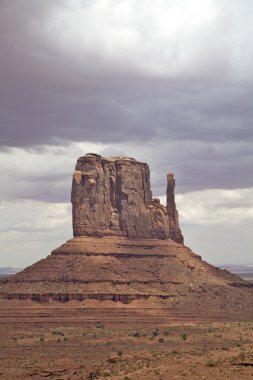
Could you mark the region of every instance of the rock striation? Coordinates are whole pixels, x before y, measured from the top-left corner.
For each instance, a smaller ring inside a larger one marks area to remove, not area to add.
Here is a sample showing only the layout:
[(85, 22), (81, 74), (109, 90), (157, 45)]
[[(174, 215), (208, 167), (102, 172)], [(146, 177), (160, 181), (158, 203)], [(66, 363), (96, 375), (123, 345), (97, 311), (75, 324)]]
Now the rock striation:
[(224, 310), (229, 318), (253, 318), (253, 284), (243, 280), (237, 276), (208, 264), (183, 244), (183, 238), (179, 225), (174, 195), (175, 183), (173, 174), (167, 175), (167, 206), (162, 206), (157, 198), (153, 199), (150, 184), (150, 174), (148, 165), (129, 158), (104, 158), (95, 154), (88, 154), (78, 159), (73, 177), (71, 198), (73, 207), (73, 233), (74, 237), (56, 249), (47, 257), (5, 280), (0, 281), (0, 300), (31, 300), (41, 302), (61, 301), (104, 302), (112, 301), (127, 304), (133, 301), (142, 302), (149, 308), (154, 299), (163, 305), (166, 314), (176, 311), (182, 315), (190, 315), (197, 319), (201, 313), (205, 318), (208, 313), (218, 318), (224, 317)]
[(78, 159), (73, 177), (71, 199), (73, 207), (73, 232), (74, 236), (122, 236), (131, 239), (172, 239), (177, 242), (183, 243), (183, 237), (179, 225), (174, 194), (175, 182), (173, 174), (168, 174), (167, 179), (167, 206), (161, 206), (159, 198), (152, 198), (152, 193), (150, 183), (150, 173), (149, 166), (145, 163), (139, 162), (132, 158), (118, 157), (104, 158), (96, 154), (88, 154)]

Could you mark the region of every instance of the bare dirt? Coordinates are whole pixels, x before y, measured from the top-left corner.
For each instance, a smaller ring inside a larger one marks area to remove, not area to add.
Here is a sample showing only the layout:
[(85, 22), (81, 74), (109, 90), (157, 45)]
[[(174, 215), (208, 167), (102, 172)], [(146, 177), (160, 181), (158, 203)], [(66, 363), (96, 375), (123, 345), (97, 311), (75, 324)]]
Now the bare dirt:
[(248, 379), (253, 378), (253, 321), (243, 322), (220, 321), (211, 316), (204, 319), (193, 313), (168, 312), (165, 302), (154, 298), (148, 301), (134, 301), (127, 305), (117, 302), (103, 302), (88, 300), (84, 302), (71, 301), (63, 304), (58, 302), (43, 304), (31, 301), (0, 300), (0, 378), (5, 380), (28, 379), (54, 379), (63, 380), (112, 379), (116, 380), (157, 379), (165, 380), (176, 379)]

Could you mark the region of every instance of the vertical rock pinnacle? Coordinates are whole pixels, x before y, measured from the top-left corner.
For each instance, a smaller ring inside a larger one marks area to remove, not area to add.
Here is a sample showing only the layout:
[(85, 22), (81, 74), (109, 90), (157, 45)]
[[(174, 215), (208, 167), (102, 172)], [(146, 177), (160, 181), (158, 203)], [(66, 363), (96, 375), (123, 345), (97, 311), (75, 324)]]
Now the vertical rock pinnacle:
[(180, 230), (179, 226), (179, 222), (178, 213), (176, 207), (174, 190), (175, 188), (175, 183), (174, 174), (172, 173), (168, 173), (167, 178), (167, 189), (166, 193), (167, 197), (167, 211), (170, 222), (170, 225), (172, 233), (173, 239), (180, 242), (183, 242), (183, 237)]

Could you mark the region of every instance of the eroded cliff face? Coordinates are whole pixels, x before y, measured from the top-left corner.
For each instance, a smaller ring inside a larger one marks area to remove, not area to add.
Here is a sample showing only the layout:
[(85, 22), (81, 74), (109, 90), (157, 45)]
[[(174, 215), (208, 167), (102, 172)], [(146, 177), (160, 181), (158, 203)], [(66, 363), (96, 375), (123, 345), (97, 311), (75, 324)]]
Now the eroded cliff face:
[(159, 199), (153, 198), (150, 186), (150, 175), (149, 166), (145, 163), (139, 162), (132, 158), (119, 157), (105, 158), (95, 154), (88, 154), (78, 159), (73, 177), (71, 198), (73, 209), (73, 232), (74, 236), (122, 236), (131, 239), (166, 239), (170, 238), (181, 243), (184, 241), (179, 227), (178, 218), (174, 197), (174, 193), (175, 181), (172, 173), (167, 176), (167, 207), (161, 205)]
[[(207, 264), (197, 255), (182, 244), (183, 238), (179, 227), (174, 195), (175, 180), (173, 174), (167, 175), (167, 206), (161, 205), (158, 199), (153, 199), (150, 187), (150, 175), (148, 165), (129, 158), (103, 158), (98, 155), (88, 154), (78, 159), (73, 179), (72, 193), (74, 238), (68, 241), (56, 249), (47, 257), (5, 280), (0, 281), (0, 300), (34, 300), (40, 302), (60, 301), (65, 302), (70, 300), (81, 301), (89, 300), (104, 301), (119, 301), (123, 303), (129, 303), (135, 300), (142, 300), (147, 302), (145, 310), (153, 306), (154, 299), (165, 302), (168, 315), (176, 309), (189, 317), (199, 319), (200, 314), (206, 316), (209, 312), (211, 304), (215, 319), (217, 310), (229, 318), (252, 318), (252, 285), (236, 276)], [(95, 303), (91, 313), (97, 310), (102, 308)], [(238, 305), (244, 305), (242, 309), (238, 309)], [(133, 311), (136, 304), (132, 304)], [(239, 310), (239, 314), (234, 313)]]

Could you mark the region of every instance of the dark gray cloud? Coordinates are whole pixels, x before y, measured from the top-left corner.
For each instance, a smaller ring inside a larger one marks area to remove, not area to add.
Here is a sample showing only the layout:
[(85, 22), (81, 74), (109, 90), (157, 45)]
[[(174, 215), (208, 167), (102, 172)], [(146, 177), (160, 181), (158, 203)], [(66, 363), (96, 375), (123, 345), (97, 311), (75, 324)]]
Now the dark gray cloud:
[[(11, 259), (27, 264), (32, 257), (42, 257), (56, 245), (55, 236), (58, 244), (71, 235), (70, 205), (60, 203), (70, 201), (71, 177), (77, 157), (91, 151), (107, 156), (127, 155), (150, 164), (153, 195), (160, 196), (165, 194), (167, 172), (175, 172), (176, 190), (182, 215), (182, 225), (187, 244), (207, 254), (207, 258), (214, 262), (218, 260), (222, 251), (235, 252), (242, 249), (229, 238), (235, 233), (245, 241), (245, 261), (250, 261), (249, 250), (252, 225), (252, 210), (250, 205), (253, 183), (253, 124), (253, 48), (251, 43), (253, 4), (252, 0), (156, 0), (108, 0), (42, 0), (0, 0), (0, 207), (4, 222), (2, 226), (0, 256), (5, 258), (5, 265), (11, 264)], [(226, 214), (239, 221), (236, 226), (220, 225), (227, 222)], [(227, 196), (224, 192), (209, 189), (232, 189)], [(217, 222), (218, 226), (207, 227), (210, 220)], [(227, 254), (228, 261), (240, 262), (235, 256), (231, 261)], [(242, 220), (240, 213), (247, 216)]]
[[(1, 101), (0, 123), (1, 127), (1, 145), (25, 147), (62, 144), (68, 141), (90, 141), (106, 143), (134, 142), (139, 143), (160, 139), (211, 142), (240, 141), (252, 141), (253, 133), (251, 122), (253, 115), (252, 101), (253, 91), (250, 63), (252, 59), (252, 49), (248, 46), (247, 64), (233, 56), (242, 53), (249, 28), (245, 22), (245, 9), (253, 7), (245, 1), (238, 17), (235, 3), (230, 10), (226, 2), (222, 4), (224, 17), (218, 14), (219, 7), (216, 1), (206, 2), (214, 19), (209, 19), (204, 34), (201, 22), (189, 28), (189, 40), (185, 34), (170, 35), (171, 31), (160, 31), (159, 24), (151, 24), (154, 33), (160, 34), (160, 40), (151, 35), (148, 41), (144, 34), (147, 30), (142, 18), (147, 22), (151, 16), (142, 9), (138, 20), (134, 13), (136, 3), (119, 2), (129, 14), (120, 46), (114, 34), (121, 33), (120, 21), (110, 20), (108, 12), (116, 12), (117, 4), (113, 2), (96, 2), (44, 1), (39, 4), (29, 0), (1, 1), (0, 23), (1, 75), (0, 97)], [(228, 11), (243, 23), (241, 33), (231, 21)], [(100, 21), (105, 30), (95, 32), (91, 21)], [(212, 42), (221, 32), (226, 33), (226, 38)], [(170, 16), (171, 8), (169, 1), (165, 8)], [(124, 9), (119, 10), (118, 16), (124, 18)], [(208, 10), (201, 9), (205, 21)], [(184, 19), (177, 16), (182, 27)], [(157, 7), (166, 4), (161, 0)], [(178, 9), (186, 4), (182, 1)], [(158, 18), (163, 16), (158, 11)], [(146, 5), (150, 7), (150, 0)], [(231, 46), (236, 41), (237, 45)]]
[[(55, 88), (47, 93), (45, 84), (41, 83), (34, 89), (29, 88), (29, 78), (27, 78), (28, 85), (18, 89), (16, 85), (9, 93), (9, 100), (2, 86), (1, 103), (1, 145), (27, 147), (44, 144), (62, 144), (67, 141), (90, 141), (108, 143), (118, 143), (123, 141), (136, 142), (150, 141), (160, 139), (211, 142), (238, 141), (253, 141), (253, 132), (251, 122), (253, 115), (251, 100), (253, 96), (253, 91), (243, 93), (232, 93), (231, 88), (222, 89), (223, 97), (214, 99), (213, 91), (207, 87), (196, 93), (182, 88), (173, 88), (169, 80), (161, 82), (152, 78), (138, 79), (128, 76), (124, 80), (120, 89), (115, 90), (112, 84), (103, 81), (94, 77), (94, 87), (87, 91), (84, 84), (82, 89), (74, 89), (63, 94)], [(115, 81), (118, 77), (112, 77), (111, 82)]]
[(64, 147), (43, 147), (39, 150), (10, 149), (0, 153), (0, 179), (1, 183), (0, 196), (1, 200), (22, 199), (30, 199), (48, 202), (70, 202), (70, 196), (72, 176), (77, 157), (91, 151), (97, 152), (105, 156), (130, 156), (144, 162), (148, 162), (151, 170), (151, 182), (153, 194), (157, 196), (164, 195), (166, 190), (166, 174), (173, 171), (176, 179), (176, 194), (207, 189), (226, 189), (249, 188), (253, 186), (252, 171), (253, 163), (251, 142), (245, 143), (223, 143), (207, 144), (195, 141), (162, 141), (158, 139), (152, 142), (141, 144), (132, 144), (124, 143), (111, 145), (86, 143), (80, 144), (71, 144)]
[(172, 171), (175, 175), (176, 181), (176, 191), (179, 193), (185, 193), (191, 191), (202, 190), (208, 188), (232, 189), (237, 188), (245, 188), (253, 186), (252, 175), (253, 160), (252, 151), (252, 142), (241, 142), (207, 143), (196, 141), (181, 141), (165, 140), (163, 141), (158, 139), (143, 146), (134, 145), (130, 147), (125, 145), (124, 152), (128, 155), (133, 156), (142, 161), (146, 161), (147, 156), (150, 166), (153, 192), (157, 195), (164, 194), (166, 187), (166, 174)]

